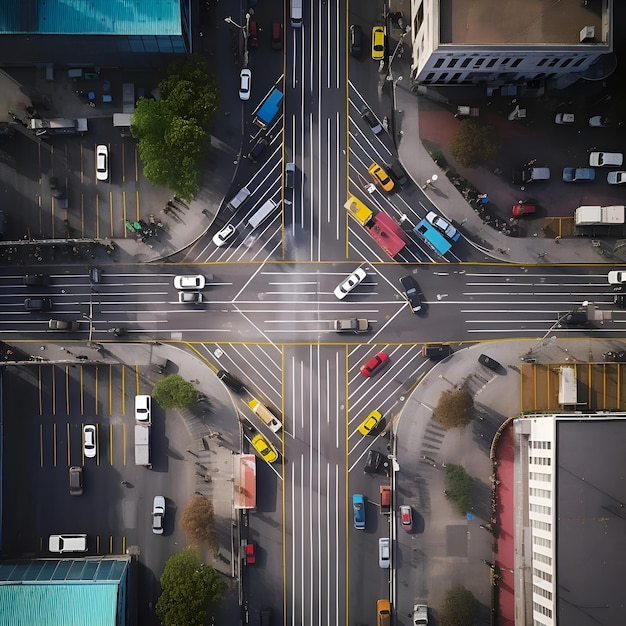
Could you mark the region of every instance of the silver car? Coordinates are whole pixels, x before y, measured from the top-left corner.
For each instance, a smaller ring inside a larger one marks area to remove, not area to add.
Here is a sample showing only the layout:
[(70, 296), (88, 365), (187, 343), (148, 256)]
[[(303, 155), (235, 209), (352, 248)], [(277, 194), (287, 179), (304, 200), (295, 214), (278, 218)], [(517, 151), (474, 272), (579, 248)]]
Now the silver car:
[(334, 294), (339, 300), (343, 299), (357, 286), (366, 278), (367, 274), (362, 268), (357, 268), (350, 276), (334, 289)]
[(152, 530), (154, 534), (163, 534), (164, 530), (165, 504), (165, 498), (162, 496), (155, 496), (153, 501), (152, 516)]
[(379, 564), (380, 568), (386, 569), (390, 568), (390, 538), (384, 537), (379, 539)]

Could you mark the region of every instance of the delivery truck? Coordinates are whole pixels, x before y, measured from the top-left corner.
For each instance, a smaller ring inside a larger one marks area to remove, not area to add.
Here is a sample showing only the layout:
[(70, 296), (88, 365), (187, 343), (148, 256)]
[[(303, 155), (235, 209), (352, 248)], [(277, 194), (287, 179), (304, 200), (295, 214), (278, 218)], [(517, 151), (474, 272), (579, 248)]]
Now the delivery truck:
[(151, 426), (148, 424), (135, 424), (135, 464), (144, 466), (149, 468), (151, 467), (150, 440), (150, 434)]
[(248, 403), (253, 412), (274, 432), (278, 432), (282, 429), (282, 424), (271, 411), (258, 400), (252, 398)]
[(87, 118), (52, 118), (48, 119), (42, 118), (31, 118), (31, 130), (34, 130), (36, 135), (48, 135), (52, 136), (57, 135), (61, 135), (84, 134), (88, 128)]
[(256, 112), (254, 123), (264, 129), (271, 125), (278, 115), (282, 108), (283, 94), (279, 89), (274, 88), (259, 107)]
[(607, 226), (619, 225), (623, 225), (625, 221), (626, 207), (622, 205), (616, 205), (612, 206), (580, 206), (574, 210), (574, 221), (576, 226), (609, 225)]

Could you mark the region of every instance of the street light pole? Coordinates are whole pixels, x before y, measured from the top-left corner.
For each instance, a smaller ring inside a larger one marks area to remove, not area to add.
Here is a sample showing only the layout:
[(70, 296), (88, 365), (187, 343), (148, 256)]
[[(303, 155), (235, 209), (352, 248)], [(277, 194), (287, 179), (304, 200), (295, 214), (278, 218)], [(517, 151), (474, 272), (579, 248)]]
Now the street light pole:
[(245, 26), (241, 25), (236, 22), (229, 16), (223, 19), (225, 22), (239, 29), (243, 35), (243, 44), (244, 48), (243, 63), (243, 68), (247, 67), (249, 58), (248, 55), (248, 45), (249, 25), (250, 19), (253, 13), (252, 8), (246, 14), (246, 21)]

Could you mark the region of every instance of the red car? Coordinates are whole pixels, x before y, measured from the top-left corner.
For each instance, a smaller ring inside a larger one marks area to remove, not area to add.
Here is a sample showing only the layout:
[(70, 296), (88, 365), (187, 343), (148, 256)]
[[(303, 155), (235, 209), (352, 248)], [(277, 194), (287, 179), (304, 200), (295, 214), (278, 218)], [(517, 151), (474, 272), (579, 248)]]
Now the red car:
[(258, 39), (258, 29), (256, 21), (249, 21), (248, 42), (248, 48), (257, 48), (259, 44)]
[(255, 551), (255, 545), (251, 542), (247, 542), (245, 548), (245, 560), (246, 564), (254, 564), (256, 560)]
[(400, 513), (400, 519), (402, 528), (407, 532), (412, 530), (413, 519), (411, 506), (407, 505), (401, 505), (399, 509)]
[(536, 211), (536, 206), (521, 201), (513, 206), (512, 209), (512, 214), (517, 217), (529, 214), (534, 214)]
[(366, 377), (370, 377), (380, 369), (386, 365), (389, 360), (389, 356), (384, 352), (379, 352), (376, 356), (372, 358), (365, 364), (361, 366), (360, 370), (362, 375)]

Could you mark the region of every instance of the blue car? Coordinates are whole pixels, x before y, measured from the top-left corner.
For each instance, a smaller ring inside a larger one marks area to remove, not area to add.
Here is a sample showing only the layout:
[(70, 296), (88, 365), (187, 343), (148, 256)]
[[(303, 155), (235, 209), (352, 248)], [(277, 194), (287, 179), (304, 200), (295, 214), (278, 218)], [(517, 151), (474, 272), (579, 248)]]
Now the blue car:
[(365, 529), (365, 501), (363, 495), (359, 494), (353, 494), (353, 503), (354, 525), (356, 529)]

